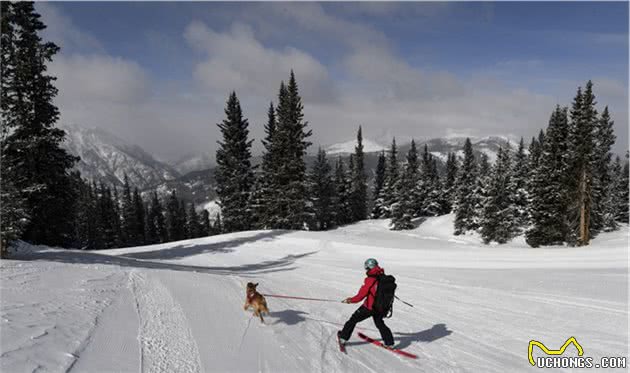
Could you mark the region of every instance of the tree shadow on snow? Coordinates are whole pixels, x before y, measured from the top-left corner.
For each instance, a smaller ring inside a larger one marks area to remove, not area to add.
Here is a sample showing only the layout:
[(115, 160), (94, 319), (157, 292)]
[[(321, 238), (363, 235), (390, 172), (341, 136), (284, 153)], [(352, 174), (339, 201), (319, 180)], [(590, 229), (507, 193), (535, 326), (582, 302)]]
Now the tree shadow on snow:
[(270, 317), (276, 318), (275, 322), (272, 323), (272, 325), (283, 323), (287, 325), (295, 325), (302, 322), (307, 319), (301, 315), (308, 315), (308, 313), (306, 312), (287, 309), (282, 311), (272, 312), (268, 313)]
[(245, 244), (261, 240), (267, 240), (289, 232), (284, 230), (273, 230), (256, 234), (248, 237), (244, 237), (210, 244), (198, 244), (180, 245), (172, 248), (164, 249), (158, 249), (150, 251), (146, 251), (135, 253), (130, 253), (119, 255), (122, 256), (137, 259), (159, 259), (161, 260), (176, 259), (202, 254), (213, 254), (234, 252), (232, 248)]
[[(429, 343), (452, 334), (452, 331), (447, 328), (445, 324), (435, 324), (432, 328), (413, 333), (405, 333), (397, 332), (393, 333), (395, 337), (397, 347), (401, 349), (408, 347), (415, 342), (425, 342)], [(346, 345), (359, 345), (366, 344), (369, 342), (362, 341), (358, 342), (350, 342)], [(382, 339), (372, 336), (375, 340), (382, 341)]]
[[(316, 251), (293, 255), (287, 255), (278, 259), (249, 264), (234, 266), (194, 266), (160, 262), (132, 257), (128, 254), (117, 256), (97, 253), (93, 251), (59, 250), (39, 251), (13, 255), (11, 259), (24, 260), (41, 260), (75, 264), (92, 264), (115, 265), (126, 267), (182, 271), (222, 275), (231, 274), (236, 274), (244, 276), (291, 270), (296, 269), (294, 265), (297, 260), (314, 254)], [(242, 244), (272, 237), (290, 231), (274, 231), (260, 233), (253, 236), (231, 241), (208, 245), (201, 245), (200, 250), (193, 247), (178, 246), (172, 249), (164, 249), (170, 252), (164, 256), (158, 255), (161, 250), (152, 251), (146, 258), (172, 259), (197, 254), (190, 254), (195, 252), (202, 253), (206, 250), (225, 250)], [(176, 250), (184, 250), (188, 255), (178, 255)]]

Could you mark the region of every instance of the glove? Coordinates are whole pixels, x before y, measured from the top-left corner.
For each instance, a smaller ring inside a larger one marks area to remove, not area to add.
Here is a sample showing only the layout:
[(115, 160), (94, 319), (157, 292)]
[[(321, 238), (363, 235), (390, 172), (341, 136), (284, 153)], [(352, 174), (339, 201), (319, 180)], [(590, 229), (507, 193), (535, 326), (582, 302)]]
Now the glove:
[(350, 300), (352, 298), (347, 298), (343, 300), (342, 299), (342, 303), (350, 304), (351, 303)]

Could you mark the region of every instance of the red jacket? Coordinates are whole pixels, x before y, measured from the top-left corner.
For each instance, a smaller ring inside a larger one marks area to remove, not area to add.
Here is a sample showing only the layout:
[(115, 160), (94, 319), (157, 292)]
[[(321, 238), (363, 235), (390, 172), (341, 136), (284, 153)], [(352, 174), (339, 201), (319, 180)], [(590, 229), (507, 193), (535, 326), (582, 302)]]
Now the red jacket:
[(377, 285), (377, 280), (376, 276), (384, 274), (384, 270), (377, 265), (368, 272), (363, 284), (356, 295), (349, 300), (350, 303), (357, 303), (366, 298), (363, 304), (368, 310), (372, 310), (372, 306), (375, 298)]

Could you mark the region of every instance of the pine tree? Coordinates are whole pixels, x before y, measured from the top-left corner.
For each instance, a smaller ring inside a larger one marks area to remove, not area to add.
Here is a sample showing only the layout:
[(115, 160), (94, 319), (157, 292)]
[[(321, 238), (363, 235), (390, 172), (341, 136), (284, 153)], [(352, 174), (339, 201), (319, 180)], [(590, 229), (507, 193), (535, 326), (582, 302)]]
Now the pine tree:
[(629, 221), (629, 210), (630, 206), (629, 197), (629, 153), (626, 151), (626, 160), (622, 168), (621, 163), (618, 156), (615, 162), (614, 171), (615, 169), (614, 195), (613, 193), (614, 199), (615, 220), (627, 224)]
[(354, 161), (354, 171), (352, 176), (351, 202), (353, 213), (353, 220), (356, 221), (365, 220), (367, 217), (367, 178), (365, 173), (364, 158), (362, 139), (362, 129), (359, 125), (357, 136), (357, 145), (355, 146)]
[(137, 239), (136, 235), (138, 230), (136, 226), (137, 219), (135, 213), (135, 207), (133, 201), (131, 189), (127, 174), (124, 174), (123, 191), (121, 207), (122, 222), (123, 240), (125, 246), (132, 246), (136, 245)]
[(78, 186), (79, 193), (77, 197), (77, 210), (74, 215), (75, 219), (75, 230), (73, 244), (71, 245), (73, 248), (84, 249), (91, 249), (92, 242), (95, 225), (96, 201), (90, 184), (82, 179), (77, 174), (76, 179)]
[(337, 209), (335, 225), (342, 225), (350, 223), (352, 219), (351, 212), (350, 198), (345, 169), (342, 158), (338, 158), (336, 165), (334, 183), (336, 187)]
[(428, 146), (425, 144), (420, 165), (421, 173), (420, 178), (420, 182), (416, 183), (418, 187), (418, 196), (416, 200), (417, 205), (416, 209), (417, 211), (416, 215), (427, 216), (434, 216), (439, 215), (442, 208), (439, 178), (436, 161), (433, 156), (428, 150)]
[(145, 209), (143, 200), (137, 187), (136, 189), (135, 187), (133, 195), (134, 217), (134, 241), (134, 245), (144, 245), (146, 241), (144, 227), (145, 229)]
[(120, 246), (121, 242), (119, 234), (120, 230), (120, 221), (116, 206), (116, 202), (112, 194), (111, 189), (103, 184), (101, 184), (99, 193), (100, 197), (98, 203), (99, 205), (98, 209), (100, 212), (100, 222), (102, 233), (102, 244), (103, 248), (114, 248)]
[(279, 200), (279, 207), (276, 228), (291, 229), (304, 229), (308, 219), (307, 202), (308, 204), (306, 167), (304, 159), (307, 149), (312, 144), (307, 140), (313, 132), (307, 129), (308, 122), (304, 121), (303, 106), (294, 73), (291, 71), (289, 82), (284, 90), (282, 84), (276, 113), (277, 124), (274, 142), (277, 141), (277, 146), (283, 150), (277, 160), (279, 167), (278, 176), (274, 184), (283, 188), (283, 198)]
[(220, 214), (217, 214), (216, 218), (213, 225), (213, 230), (214, 234), (219, 234), (223, 233), (223, 227)]
[(168, 234), (162, 205), (158, 195), (157, 191), (153, 191), (152, 198), (150, 204), (149, 212), (147, 220), (149, 221), (147, 233), (147, 238), (150, 244), (160, 243), (168, 242)]
[(344, 179), (345, 187), (348, 192), (347, 200), (348, 202), (348, 210), (347, 215), (349, 220), (348, 223), (352, 223), (356, 222), (355, 218), (354, 209), (354, 204), (353, 196), (354, 198), (353, 189), (353, 178), (355, 174), (355, 158), (354, 154), (350, 154), (348, 161), (348, 170), (346, 174)]
[(515, 157), (514, 162), (513, 172), (511, 180), (513, 184), (514, 198), (515, 215), (516, 224), (519, 230), (525, 227), (528, 223), (528, 203), (529, 197), (527, 184), (529, 179), (528, 160), (525, 148), (524, 139), (521, 137)]
[(188, 238), (197, 238), (202, 236), (202, 230), (198, 215), (195, 209), (194, 203), (190, 203), (187, 218)]
[(208, 211), (204, 209), (202, 213), (201, 230), (202, 237), (209, 236), (213, 234), (214, 234), (211, 227), (210, 220), (209, 212)]
[(592, 231), (590, 221), (592, 209), (593, 166), (594, 144), (593, 137), (597, 120), (597, 112), (595, 108), (596, 101), (592, 89), (592, 82), (588, 81), (583, 94), (579, 88), (572, 107), (569, 131), (569, 150), (571, 154), (569, 186), (571, 191), (569, 210), (570, 235), (568, 237), (570, 243), (574, 242), (579, 245), (588, 245), (590, 240)]
[(333, 202), (335, 193), (334, 184), (331, 173), (331, 167), (327, 160), (325, 151), (319, 148), (317, 158), (311, 174), (311, 189), (310, 194), (312, 202), (314, 217), (312, 227), (315, 230), (327, 230), (335, 226), (336, 214), (335, 207)]
[(179, 200), (175, 191), (173, 190), (167, 202), (166, 209), (166, 228), (168, 235), (168, 241), (177, 241), (183, 239), (184, 234), (184, 230), (182, 224), (182, 220), (180, 214), (180, 204)]
[(512, 167), (508, 144), (505, 149), (499, 148), (496, 164), (492, 171), (493, 176), (489, 181), (487, 196), (484, 201), (481, 221), (480, 225), (482, 238), (486, 244), (492, 241), (495, 241), (501, 244), (508, 242), (516, 235), (518, 230), (517, 215), (515, 200), (516, 193), (515, 189), (515, 185), (512, 181)]
[(178, 219), (178, 223), (181, 234), (180, 237), (181, 240), (189, 238), (188, 236), (189, 228), (187, 214), (186, 203), (184, 199), (179, 199)]
[(602, 230), (609, 231), (615, 230), (617, 227), (614, 217), (615, 214), (614, 209), (612, 182), (613, 176), (611, 170), (612, 155), (611, 148), (615, 141), (614, 129), (613, 128), (614, 122), (611, 120), (607, 105), (595, 125), (594, 141), (593, 170), (592, 205), (591, 220), (591, 232), (593, 236)]
[(413, 201), (414, 203), (413, 191), (417, 183), (417, 176), (418, 170), (417, 159), (417, 151), (413, 140), (412, 145), (407, 155), (405, 164), (397, 182), (395, 192), (396, 200), (392, 207), (392, 212), (391, 229), (396, 230), (401, 230), (412, 229), (413, 225), (411, 220), (414, 214), (414, 210)]
[(35, 11), (33, 2), (2, 2), (1, 21), (2, 25), (1, 62), (2, 66), (0, 107), (1, 111), (0, 150), (2, 182), (0, 186), (2, 225), (2, 240), (19, 237), (34, 243), (52, 245), (67, 245), (71, 243), (75, 232), (73, 212), (79, 191), (70, 173), (77, 159), (60, 146), (65, 137), (65, 131), (54, 127), (60, 113), (52, 101), (58, 92), (53, 83), (56, 78), (46, 74), (48, 65), (60, 48), (53, 43), (43, 41), (38, 34), (46, 28)]
[(113, 192), (112, 193), (113, 215), (114, 213), (113, 219), (115, 226), (115, 230), (116, 242), (115, 247), (122, 247), (124, 244), (124, 235), (121, 217), (122, 217), (121, 208), (121, 201), (119, 197), (118, 189), (115, 184), (112, 187)]
[(459, 166), (457, 157), (455, 153), (449, 152), (447, 157), (446, 168), (446, 174), (444, 180), (444, 193), (443, 198), (446, 203), (443, 213), (449, 213), (452, 211), (457, 187), (457, 180), (458, 170)]
[(253, 140), (248, 139), (249, 132), (247, 119), (243, 118), (241, 107), (235, 92), (232, 92), (228, 99), (225, 110), (226, 119), (218, 125), (223, 137), (223, 141), (219, 143), (219, 148), (216, 154), (217, 167), (215, 171), (216, 189), (222, 211), (224, 230), (228, 232), (249, 230), (252, 226), (250, 196), (254, 182), (254, 176), (251, 164), (251, 145)]
[(393, 138), (390, 150), (388, 154), (387, 171), (384, 186), (382, 190), (383, 208), (384, 212), (379, 218), (387, 218), (391, 217), (392, 209), (392, 205), (397, 201), (396, 190), (396, 185), (398, 181), (398, 169), (397, 148), (395, 138)]
[(464, 147), (464, 157), (462, 165), (459, 171), (457, 182), (458, 187), (455, 198), (455, 222), (454, 220), (455, 235), (463, 234), (468, 230), (474, 229), (475, 208), (475, 202), (473, 197), (477, 176), (476, 164), (471, 142), (467, 137)]
[(383, 215), (384, 211), (382, 191), (385, 183), (386, 173), (386, 160), (385, 153), (383, 150), (378, 157), (377, 165), (375, 173), (375, 177), (372, 195), (373, 195), (373, 206), (371, 214), (371, 218), (376, 219)]
[(470, 229), (475, 230), (479, 230), (484, 208), (485, 202), (488, 197), (488, 190), (492, 176), (491, 173), (491, 167), (488, 155), (484, 153), (481, 153), (477, 168), (477, 176), (475, 181), (475, 185), (472, 196), (472, 202), (474, 206), (474, 213)]
[(262, 229), (273, 226), (277, 226), (276, 219), (280, 212), (274, 210), (277, 206), (276, 200), (278, 187), (276, 184), (279, 167), (278, 160), (281, 149), (278, 148), (278, 141), (275, 141), (276, 123), (275, 110), (272, 102), (270, 103), (267, 122), (264, 127), (265, 133), (265, 137), (262, 142), (265, 149), (262, 158), (261, 172), (257, 180), (257, 184), (254, 190), (253, 202), (252, 207), (254, 215), (254, 223), (257, 228)]
[(531, 227), (526, 233), (526, 241), (531, 246), (562, 244), (567, 239), (569, 232), (569, 225), (567, 219), (567, 213), (569, 198), (567, 185), (569, 176), (568, 170), (569, 166), (569, 159), (567, 138), (569, 131), (567, 108), (561, 108), (557, 106), (550, 118), (537, 167), (530, 172), (531, 184), (530, 213)]

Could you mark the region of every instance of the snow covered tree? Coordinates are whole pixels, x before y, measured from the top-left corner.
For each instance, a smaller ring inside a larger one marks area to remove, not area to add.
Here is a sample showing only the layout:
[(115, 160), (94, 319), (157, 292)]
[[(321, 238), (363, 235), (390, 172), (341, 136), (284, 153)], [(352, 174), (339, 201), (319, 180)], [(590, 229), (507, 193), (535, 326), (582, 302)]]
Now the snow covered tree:
[(350, 202), (350, 192), (348, 186), (347, 177), (342, 157), (338, 158), (335, 169), (334, 184), (336, 188), (336, 225), (342, 225), (350, 223), (352, 220), (352, 212)]
[(528, 148), (529, 155), (528, 156), (527, 169), (528, 171), (526, 184), (527, 192), (527, 224), (530, 224), (532, 220), (531, 213), (532, 199), (534, 194), (533, 190), (535, 189), (534, 174), (538, 168), (540, 159), (542, 152), (542, 146), (544, 142), (544, 133), (541, 128), (538, 138), (533, 136)]
[[(279, 213), (273, 209), (278, 207), (275, 199), (279, 197), (276, 193), (278, 187), (276, 184), (280, 167), (278, 160), (282, 150), (278, 146), (278, 141), (274, 141), (274, 137), (276, 130), (276, 118), (275, 109), (272, 102), (270, 103), (267, 122), (264, 127), (265, 137), (262, 141), (264, 147), (264, 151), (262, 157), (261, 172), (257, 179), (252, 198), (252, 208), (254, 216), (253, 223), (257, 228), (262, 229), (269, 227), (277, 226), (277, 220)], [(284, 90), (283, 85), (280, 90)]]
[(371, 218), (378, 218), (383, 215), (384, 211), (382, 191), (385, 183), (386, 173), (386, 161), (385, 152), (383, 151), (379, 153), (375, 175), (372, 196), (373, 194), (373, 206), (371, 214)]
[(407, 155), (407, 160), (396, 184), (395, 192), (396, 200), (392, 207), (391, 230), (401, 230), (412, 229), (413, 225), (411, 220), (414, 214), (413, 197), (413, 191), (417, 183), (417, 152), (415, 144), (412, 140), (412, 146)]
[(123, 241), (125, 246), (134, 246), (137, 240), (136, 235), (138, 230), (136, 226), (137, 221), (135, 214), (135, 207), (133, 203), (132, 193), (127, 174), (125, 172), (124, 176), (121, 206), (122, 221)]
[(336, 211), (334, 201), (336, 191), (334, 190), (335, 186), (332, 178), (331, 167), (327, 160), (325, 151), (319, 148), (317, 158), (311, 174), (311, 189), (310, 194), (312, 203), (313, 215), (312, 229), (317, 230), (327, 230), (331, 228), (335, 225), (336, 215)]
[(425, 144), (421, 162), (420, 163), (420, 178), (419, 182), (416, 182), (418, 192), (415, 198), (416, 210), (416, 216), (434, 216), (439, 215), (443, 207), (442, 207), (440, 186), (436, 160), (428, 150), (428, 146)]
[(190, 203), (189, 208), (187, 214), (187, 238), (196, 238), (201, 237), (206, 235), (202, 235), (202, 230), (199, 217), (195, 209), (194, 203)]
[(454, 212), (455, 210), (454, 233), (457, 235), (462, 234), (469, 230), (474, 229), (475, 210), (474, 191), (476, 182), (477, 174), (476, 164), (471, 142), (467, 137), (464, 147), (464, 158), (459, 173), (457, 181), (457, 189), (455, 199)]
[(73, 212), (78, 193), (70, 173), (77, 159), (61, 147), (66, 132), (54, 126), (60, 114), (53, 101), (58, 92), (53, 83), (56, 78), (47, 74), (47, 66), (60, 48), (53, 43), (43, 41), (39, 34), (46, 28), (35, 10), (33, 2), (2, 2), (1, 17), (2, 30), (1, 55), (2, 70), (0, 80), (2, 95), (0, 100), (1, 166), (2, 181), (0, 191), (3, 201), (0, 207), (3, 219), (2, 230), (3, 241), (8, 237), (20, 237), (33, 243), (65, 246), (72, 242), (75, 230)]
[(204, 209), (202, 213), (201, 220), (201, 231), (202, 237), (207, 236), (213, 235), (214, 233), (211, 228), (209, 212), (205, 209)]
[(567, 108), (561, 108), (557, 106), (550, 118), (537, 167), (529, 173), (532, 183), (530, 205), (531, 228), (526, 232), (526, 240), (529, 245), (535, 247), (546, 245), (562, 244), (566, 239), (569, 232), (569, 225), (567, 219), (567, 211), (569, 200), (567, 184), (569, 176), (568, 169), (570, 160), (569, 159), (567, 138), (569, 131)]
[(450, 213), (453, 208), (453, 204), (456, 191), (457, 184), (456, 184), (459, 166), (456, 154), (449, 151), (447, 158), (446, 167), (446, 174), (444, 178), (444, 192), (442, 197), (446, 203), (443, 213)]
[(529, 170), (527, 154), (525, 152), (525, 148), (524, 139), (521, 137), (516, 154), (515, 153), (513, 172), (511, 180), (513, 185), (515, 214), (516, 224), (519, 230), (528, 224), (528, 202), (529, 198), (528, 191)]
[(630, 206), (629, 197), (629, 153), (626, 151), (626, 160), (622, 168), (619, 157), (616, 158), (614, 168), (613, 166), (615, 176), (613, 197), (614, 195), (615, 215), (616, 221), (628, 224), (629, 220), (629, 210)]
[(78, 185), (79, 193), (77, 197), (75, 220), (75, 227), (74, 239), (71, 247), (81, 249), (92, 249), (95, 242), (95, 233), (98, 220), (97, 198), (90, 183), (83, 180), (77, 175), (75, 179)]
[(145, 234), (144, 230), (145, 224), (145, 211), (144, 202), (139, 192), (138, 188), (134, 188), (133, 196), (134, 216), (135, 223), (134, 226), (135, 230), (134, 239), (134, 245), (145, 245)]
[(589, 244), (592, 232), (590, 219), (592, 211), (593, 159), (595, 144), (593, 137), (597, 120), (597, 114), (595, 96), (592, 90), (592, 82), (588, 80), (584, 93), (579, 89), (572, 106), (571, 113), (571, 119), (569, 127), (569, 150), (571, 154), (569, 171), (570, 175), (568, 182), (571, 191), (569, 209), (570, 234), (568, 238), (570, 243), (575, 243), (580, 246)]
[(182, 219), (180, 207), (180, 202), (175, 191), (173, 190), (170, 195), (166, 205), (166, 227), (168, 235), (168, 241), (176, 241), (184, 239), (185, 233), (185, 227), (183, 223), (185, 219)]
[(271, 137), (272, 142), (270, 146), (273, 151), (272, 161), (276, 168), (272, 175), (273, 179), (270, 183), (274, 196), (268, 209), (269, 217), (269, 228), (286, 229), (305, 229), (309, 217), (308, 206), (308, 190), (305, 160), (307, 149), (311, 144), (307, 139), (311, 136), (312, 131), (307, 129), (308, 122), (304, 121), (303, 106), (294, 74), (292, 70), (287, 86), (281, 83), (275, 117), (275, 128)]
[(365, 173), (364, 158), (362, 139), (362, 130), (360, 125), (357, 135), (357, 145), (355, 146), (354, 161), (354, 167), (352, 176), (351, 195), (351, 202), (353, 218), (353, 222), (367, 219), (367, 178)]
[(97, 210), (100, 214), (99, 223), (99, 229), (102, 235), (101, 238), (101, 242), (102, 248), (111, 248), (120, 247), (122, 242), (120, 235), (120, 217), (116, 205), (117, 201), (115, 200), (110, 188), (101, 183), (99, 189), (98, 195)]
[(501, 244), (505, 243), (512, 239), (517, 233), (518, 226), (517, 221), (518, 217), (515, 204), (515, 185), (512, 181), (512, 171), (511, 158), (508, 145), (506, 148), (499, 148), (496, 164), (493, 168), (492, 172), (492, 176), (487, 187), (487, 195), (484, 200), (482, 214), (480, 224), (482, 238), (486, 244), (492, 241), (495, 241)]
[(251, 216), (252, 212), (249, 205), (254, 179), (253, 169), (251, 165), (251, 145), (253, 140), (248, 140), (249, 132), (247, 119), (243, 118), (241, 107), (235, 92), (232, 92), (228, 98), (225, 110), (226, 118), (218, 126), (222, 135), (222, 140), (219, 144), (216, 154), (217, 167), (215, 173), (216, 189), (223, 216), (223, 229), (227, 232), (250, 230), (252, 221)]
[(477, 176), (475, 182), (475, 186), (473, 190), (472, 199), (475, 213), (473, 216), (473, 222), (470, 229), (477, 230), (480, 228), (480, 224), (483, 214), (485, 202), (488, 197), (488, 188), (492, 177), (491, 172), (491, 166), (488, 155), (484, 153), (481, 153), (477, 167)]
[(392, 205), (397, 201), (396, 190), (396, 185), (398, 181), (398, 169), (397, 148), (395, 138), (393, 138), (390, 150), (388, 153), (388, 158), (385, 182), (382, 191), (383, 208), (384, 212), (379, 218), (387, 218), (391, 217), (392, 209)]
[(611, 169), (612, 163), (612, 157), (611, 148), (615, 141), (614, 129), (613, 128), (614, 123), (610, 116), (607, 105), (595, 125), (594, 139), (593, 170), (592, 204), (591, 221), (591, 230), (594, 235), (601, 231), (611, 231), (617, 228), (614, 216), (614, 204), (612, 195), (613, 191), (613, 177)]
[(147, 228), (147, 244), (153, 244), (167, 242), (168, 238), (164, 217), (163, 208), (160, 200), (157, 191), (154, 191), (149, 205), (149, 212), (147, 216), (148, 225)]
[(219, 234), (223, 233), (223, 227), (222, 223), (221, 216), (222, 215), (218, 214), (215, 219), (212, 228), (213, 234)]

